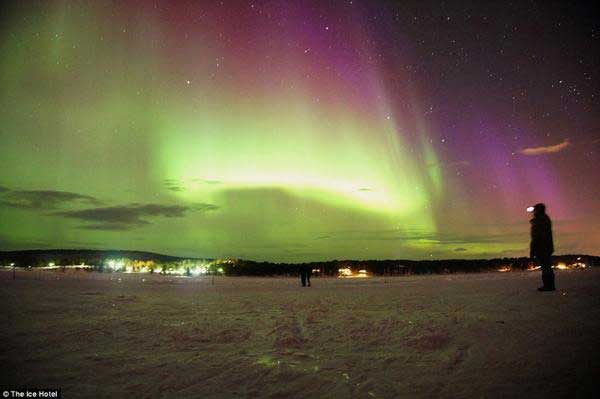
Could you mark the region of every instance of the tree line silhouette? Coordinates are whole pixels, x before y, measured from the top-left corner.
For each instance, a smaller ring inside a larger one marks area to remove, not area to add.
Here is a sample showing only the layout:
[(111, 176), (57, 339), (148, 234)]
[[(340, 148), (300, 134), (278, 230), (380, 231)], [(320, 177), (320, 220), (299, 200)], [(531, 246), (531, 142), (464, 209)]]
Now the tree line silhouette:
[[(302, 266), (312, 267), (314, 276), (337, 276), (339, 270), (348, 268), (355, 272), (366, 270), (369, 274), (382, 276), (457, 273), (471, 273), (497, 271), (501, 269), (509, 269), (513, 271), (525, 270), (532, 265), (529, 257), (511, 258), (426, 260), (334, 260), (318, 262), (296, 263), (285, 263), (263, 262), (239, 259), (226, 260), (185, 258), (138, 251), (73, 250), (30, 250), (26, 251), (10, 251), (0, 252), (0, 266), (8, 266), (13, 263), (18, 267), (45, 267), (51, 262), (58, 266), (85, 264), (93, 266), (93, 270), (106, 271), (106, 262), (110, 259), (128, 259), (132, 261), (153, 261), (156, 265), (155, 272), (159, 273), (185, 265), (189, 261), (202, 261), (218, 264), (226, 276), (297, 276)], [(553, 257), (553, 264), (562, 263), (568, 264), (581, 263), (591, 266), (600, 265), (600, 257), (585, 255), (561, 255)]]

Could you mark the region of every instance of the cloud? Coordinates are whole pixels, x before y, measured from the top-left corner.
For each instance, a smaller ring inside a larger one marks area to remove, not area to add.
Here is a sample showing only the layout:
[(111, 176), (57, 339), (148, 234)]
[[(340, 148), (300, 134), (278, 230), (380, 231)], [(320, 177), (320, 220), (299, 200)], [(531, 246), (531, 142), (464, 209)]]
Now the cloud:
[(197, 178), (193, 178), (189, 180), (195, 183), (214, 184), (221, 184), (222, 182), (223, 181), (212, 179), (205, 179)]
[[(318, 236), (314, 239), (319, 240), (352, 241), (392, 241), (405, 242), (416, 241), (425, 242), (432, 245), (459, 245), (472, 244), (495, 243), (503, 243), (517, 241), (527, 241), (527, 231), (516, 233), (490, 234), (483, 233), (479, 234), (457, 234), (441, 233), (413, 230), (391, 229), (393, 230), (352, 231), (340, 231)], [(459, 247), (454, 251), (461, 252), (466, 248)]]
[(94, 205), (99, 205), (103, 203), (92, 196), (70, 192), (51, 190), (16, 190), (12, 191), (8, 189), (3, 188), (0, 193), (3, 193), (3, 198), (0, 199), (0, 205), (23, 209), (43, 210), (46, 209), (57, 209), (67, 205), (77, 204)]
[(206, 203), (201, 203), (193, 205), (191, 209), (198, 211), (205, 212), (212, 211), (220, 209), (220, 207), (214, 204)]
[(163, 182), (166, 188), (171, 191), (177, 192), (186, 191), (186, 186), (189, 186), (189, 183), (193, 183), (196, 185), (200, 184), (211, 185), (217, 185), (223, 183), (219, 180), (215, 180), (196, 178), (186, 180), (168, 179), (164, 179)]
[(322, 236), (318, 236), (315, 238), (316, 240), (329, 239), (333, 237), (330, 235), (320, 235)]
[(163, 182), (166, 188), (171, 191), (177, 192), (186, 191), (186, 186), (190, 183), (210, 185), (217, 185), (223, 183), (219, 180), (215, 180), (196, 178), (186, 180), (168, 179), (164, 179)]
[(564, 139), (561, 143), (549, 146), (533, 147), (529, 148), (525, 148), (520, 151), (523, 155), (533, 156), (538, 155), (556, 153), (561, 151), (565, 149), (571, 145), (569, 139)]
[(184, 217), (188, 211), (205, 212), (219, 209), (219, 206), (207, 203), (202, 203), (190, 206), (153, 204), (142, 204), (134, 203), (129, 205), (103, 207), (69, 211), (55, 212), (54, 215), (86, 222), (86, 223), (79, 228), (90, 230), (123, 231), (138, 228), (152, 223), (148, 220), (159, 217), (174, 218)]
[(174, 179), (164, 179), (164, 183), (166, 188), (171, 191), (178, 192), (185, 191), (185, 187), (182, 184), (182, 182)]
[(140, 227), (149, 224), (148, 218), (164, 217), (171, 218), (183, 217), (190, 208), (185, 206), (175, 205), (145, 204), (144, 205), (135, 203), (125, 206), (113, 206), (70, 211), (56, 212), (55, 215), (87, 222), (88, 224), (82, 225), (81, 228), (91, 230), (106, 230), (113, 231), (128, 230)]

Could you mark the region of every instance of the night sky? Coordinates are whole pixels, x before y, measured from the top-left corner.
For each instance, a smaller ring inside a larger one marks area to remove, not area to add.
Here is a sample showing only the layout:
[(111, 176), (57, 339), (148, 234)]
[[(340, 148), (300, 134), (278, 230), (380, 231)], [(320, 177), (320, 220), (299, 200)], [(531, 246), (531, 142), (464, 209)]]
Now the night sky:
[(0, 249), (61, 248), (137, 249), (185, 256), (230, 257), (277, 261), (410, 258), (426, 259), (527, 256), (529, 242), (528, 205), (544, 202), (553, 221), (557, 253), (599, 253), (600, 235), (600, 46), (600, 15), (590, 2), (516, 1), (469, 2), (307, 1), (91, 1), (3, 2), (0, 41)]

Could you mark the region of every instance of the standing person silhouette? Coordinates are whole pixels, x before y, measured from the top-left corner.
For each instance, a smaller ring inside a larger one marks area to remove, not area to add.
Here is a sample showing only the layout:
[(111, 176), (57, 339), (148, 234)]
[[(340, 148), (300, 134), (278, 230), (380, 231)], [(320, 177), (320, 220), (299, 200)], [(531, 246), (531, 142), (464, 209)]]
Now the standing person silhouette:
[(541, 266), (543, 287), (538, 288), (538, 291), (555, 291), (555, 276), (552, 267), (552, 254), (554, 250), (552, 232), (551, 221), (545, 211), (545, 204), (539, 203), (534, 206), (528, 208), (528, 212), (533, 212), (533, 217), (530, 221), (531, 227), (531, 233), (530, 256), (537, 263)]
[(309, 265), (301, 265), (300, 267), (300, 271), (301, 283), (304, 288), (307, 284), (309, 288), (311, 285), (310, 280), (312, 269), (313, 268)]

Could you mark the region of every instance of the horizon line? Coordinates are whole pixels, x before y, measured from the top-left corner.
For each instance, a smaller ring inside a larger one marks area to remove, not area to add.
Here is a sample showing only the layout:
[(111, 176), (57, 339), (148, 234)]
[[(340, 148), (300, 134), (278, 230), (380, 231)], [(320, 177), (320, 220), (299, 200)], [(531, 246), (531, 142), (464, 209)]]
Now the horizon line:
[[(481, 258), (455, 258), (433, 259), (411, 259), (407, 258), (383, 259), (333, 259), (298, 262), (270, 261), (261, 261), (252, 259), (232, 257), (226, 257), (222, 258), (216, 257), (198, 257), (174, 255), (170, 255), (156, 252), (140, 250), (124, 249), (103, 249), (81, 248), (37, 248), (35, 249), (26, 249), (6, 250), (0, 249), (0, 253), (19, 252), (32, 252), (55, 251), (87, 251), (110, 252), (137, 252), (144, 253), (166, 257), (185, 259), (200, 259), (204, 260), (227, 259), (231, 259), (255, 262), (260, 263), (288, 264), (311, 263), (324, 263), (338, 261), (354, 261), (358, 262), (363, 261), (412, 261), (416, 262), (435, 261), (455, 261), (466, 260), (470, 261), (483, 260), (506, 259), (515, 259), (530, 258), (527, 256), (512, 256)], [(600, 255), (596, 255), (580, 253), (572, 253), (568, 254), (554, 254), (551, 256), (577, 256), (600, 257)]]

